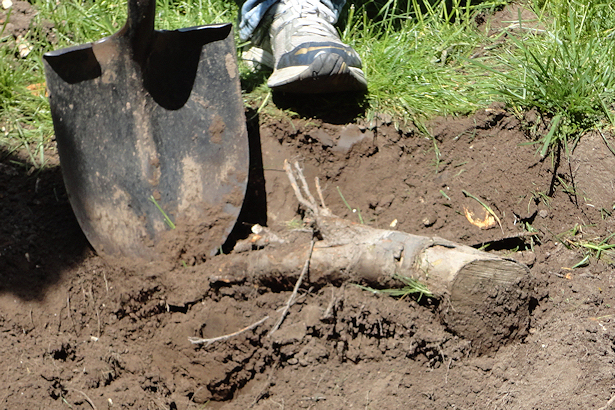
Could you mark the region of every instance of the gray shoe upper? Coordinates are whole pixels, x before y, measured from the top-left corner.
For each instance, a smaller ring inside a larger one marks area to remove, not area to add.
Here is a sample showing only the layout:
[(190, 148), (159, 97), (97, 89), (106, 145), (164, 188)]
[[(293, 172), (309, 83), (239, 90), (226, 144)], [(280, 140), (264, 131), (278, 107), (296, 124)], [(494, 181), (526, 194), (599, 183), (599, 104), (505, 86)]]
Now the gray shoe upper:
[(336, 18), (332, 11), (318, 0), (282, 0), (271, 7), (262, 23), (262, 31), (257, 34), (253, 40), (263, 49), (272, 53), (274, 72), (267, 83), (270, 88), (302, 93), (312, 93), (363, 90), (367, 88), (360, 57), (352, 48), (342, 42), (334, 26)]

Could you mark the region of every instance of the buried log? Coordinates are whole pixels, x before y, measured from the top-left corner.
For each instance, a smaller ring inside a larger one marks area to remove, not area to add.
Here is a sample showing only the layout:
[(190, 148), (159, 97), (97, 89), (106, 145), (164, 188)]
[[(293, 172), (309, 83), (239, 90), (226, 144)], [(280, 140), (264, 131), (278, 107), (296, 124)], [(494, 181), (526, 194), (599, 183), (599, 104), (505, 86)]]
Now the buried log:
[[(483, 352), (525, 335), (528, 329), (532, 296), (530, 275), (527, 267), (510, 259), (500, 257), (436, 237), (424, 237), (397, 231), (377, 229), (355, 223), (333, 216), (325, 206), (318, 207), (310, 193), (297, 165), (294, 170), (286, 163), (286, 169), (298, 199), (313, 219), (314, 231), (319, 240), (311, 247), (311, 234), (306, 234), (303, 239), (284, 240), (264, 229), (238, 245), (237, 249), (248, 244), (262, 249), (245, 253), (231, 254), (218, 259), (216, 280), (225, 282), (250, 281), (270, 286), (296, 281), (306, 260), (310, 260), (307, 282), (311, 285), (323, 286), (329, 283), (365, 283), (375, 287), (400, 287), (394, 276), (399, 275), (414, 279), (426, 285), (433, 297), (439, 301), (438, 308), (442, 320), (452, 332), (471, 341), (475, 351)], [(294, 178), (295, 173), (300, 180), (302, 188), (308, 199), (304, 198)], [(320, 188), (316, 180), (317, 189), (320, 195)]]

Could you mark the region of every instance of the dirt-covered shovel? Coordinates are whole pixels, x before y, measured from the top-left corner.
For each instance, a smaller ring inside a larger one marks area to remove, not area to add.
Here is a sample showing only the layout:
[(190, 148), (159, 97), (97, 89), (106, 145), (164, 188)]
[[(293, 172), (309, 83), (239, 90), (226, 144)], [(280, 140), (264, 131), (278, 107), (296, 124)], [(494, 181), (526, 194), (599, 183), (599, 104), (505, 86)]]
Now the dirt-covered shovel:
[(96, 42), (45, 53), (44, 60), (51, 110), (64, 180), (73, 210), (86, 236), (97, 252), (108, 255), (157, 260), (167, 251), (182, 253), (190, 246), (192, 254), (211, 255), (222, 245), (236, 222), (245, 195), (248, 173), (248, 140), (236, 61), (235, 45), (230, 24), (202, 26), (171, 31), (154, 30), (155, 0), (129, 0), (127, 21), (124, 27), (113, 35)]

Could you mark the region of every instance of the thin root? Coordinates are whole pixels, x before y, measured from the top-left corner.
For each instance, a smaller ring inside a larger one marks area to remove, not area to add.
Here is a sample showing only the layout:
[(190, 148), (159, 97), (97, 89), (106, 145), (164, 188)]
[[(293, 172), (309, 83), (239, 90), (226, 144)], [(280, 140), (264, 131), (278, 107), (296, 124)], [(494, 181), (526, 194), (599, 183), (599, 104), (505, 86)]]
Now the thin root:
[(82, 395), (88, 403), (92, 408), (93, 410), (97, 410), (97, 408), (92, 400), (82, 391), (74, 389), (68, 389), (74, 391)]
[(316, 215), (318, 214), (318, 209), (315, 203), (311, 203), (305, 199), (301, 192), (299, 188), (293, 171), (291, 166), (286, 159), (284, 162), (284, 169), (290, 181), (291, 187), (292, 187), (297, 198), (301, 205), (302, 205), (307, 209), (311, 211)]
[(311, 245), (305, 262), (301, 273), (294, 287), (293, 291), (284, 308), (280, 317), (274, 326), (270, 331), (268, 336), (270, 336), (276, 331), (277, 331), (284, 320), (290, 308), (293, 304), (299, 288), (308, 270), (315, 242), (315, 238), (312, 238)]
[(321, 206), (323, 211), (324, 211), (325, 215), (330, 216), (331, 214), (330, 210), (329, 210), (325, 204), (324, 198), (322, 192), (319, 179), (318, 177), (315, 177), (315, 183), (318, 195), (321, 202)]
[(255, 328), (270, 318), (267, 316), (262, 319), (240, 330), (233, 333), (213, 338), (205, 339), (193, 337), (189, 337), (188, 340), (193, 344), (204, 344), (208, 346), (214, 342), (226, 340), (241, 334)]
[(598, 409), (599, 410), (606, 410), (610, 408), (611, 406), (615, 401), (615, 395), (613, 395), (610, 399), (606, 404), (606, 405)]
[(317, 206), (316, 203), (315, 199), (311, 193), (308, 186), (307, 182), (301, 169), (297, 161), (295, 161), (294, 165), (295, 167), (295, 171), (301, 183), (303, 190), (309, 201), (313, 206)]

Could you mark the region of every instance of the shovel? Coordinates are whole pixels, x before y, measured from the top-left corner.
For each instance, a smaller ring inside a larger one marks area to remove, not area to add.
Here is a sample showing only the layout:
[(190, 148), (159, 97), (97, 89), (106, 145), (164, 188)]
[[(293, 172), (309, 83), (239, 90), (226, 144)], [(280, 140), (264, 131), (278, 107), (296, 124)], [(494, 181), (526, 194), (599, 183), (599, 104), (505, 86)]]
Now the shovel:
[(99, 41), (46, 53), (43, 57), (47, 81), (51, 111), (64, 181), (72, 208), (88, 240), (99, 254), (152, 261), (168, 257), (179, 258), (188, 253), (205, 258), (216, 253), (235, 224), (244, 199), (248, 177), (249, 147), (238, 73), (235, 45), (230, 24), (202, 26), (169, 31), (154, 30), (155, 0), (128, 0), (128, 19), (120, 31)]

